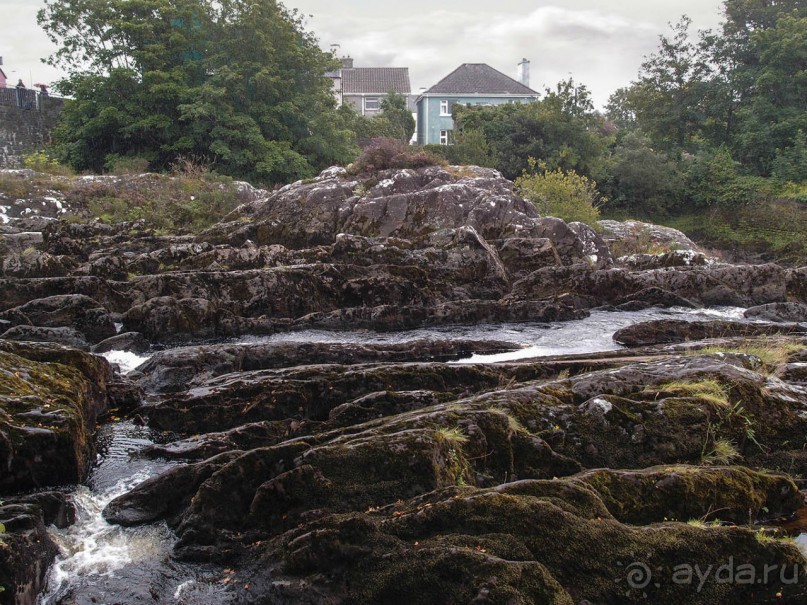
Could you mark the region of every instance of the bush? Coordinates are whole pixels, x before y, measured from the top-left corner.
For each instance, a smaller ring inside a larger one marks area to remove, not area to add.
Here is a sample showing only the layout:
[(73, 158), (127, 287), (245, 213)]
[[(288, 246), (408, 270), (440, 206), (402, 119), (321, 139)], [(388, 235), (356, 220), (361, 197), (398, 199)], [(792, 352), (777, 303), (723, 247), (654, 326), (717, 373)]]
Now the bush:
[(23, 167), (39, 172), (62, 176), (70, 175), (74, 172), (68, 167), (63, 165), (46, 151), (40, 150), (23, 156)]
[(105, 167), (108, 172), (114, 174), (121, 175), (142, 174), (148, 172), (149, 166), (149, 160), (141, 157), (126, 156), (122, 156), (115, 154), (111, 154), (106, 157)]
[(400, 140), (389, 138), (374, 138), (370, 143), (350, 166), (349, 171), (354, 174), (366, 173), (389, 169), (414, 169), (438, 165), (443, 166), (447, 165), (446, 160), (419, 147), (414, 150)]
[[(597, 190), (596, 183), (572, 170), (565, 172), (560, 169), (550, 171), (544, 162), (539, 162), (529, 157), (530, 172), (526, 171), (515, 182), (518, 192), (527, 200), (534, 204), (541, 215), (558, 217), (567, 222), (578, 221), (591, 225), (595, 224), (600, 218), (598, 206), (606, 201)], [(536, 172), (536, 168), (541, 172)]]

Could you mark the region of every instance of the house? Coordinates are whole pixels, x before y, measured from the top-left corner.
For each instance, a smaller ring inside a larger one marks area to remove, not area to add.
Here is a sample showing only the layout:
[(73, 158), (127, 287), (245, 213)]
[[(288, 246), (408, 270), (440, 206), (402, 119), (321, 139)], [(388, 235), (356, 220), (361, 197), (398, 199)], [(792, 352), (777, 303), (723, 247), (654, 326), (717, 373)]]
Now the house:
[[(0, 89), (5, 88), (7, 85), (7, 77), (1, 67), (0, 68)], [(1, 58), (0, 61), (1, 63)]]
[(464, 63), (418, 97), (416, 102), (417, 112), (417, 143), (422, 144), (450, 144), (453, 138), (454, 125), (451, 114), (453, 104), (458, 103), (476, 105), (494, 105), (508, 103), (527, 103), (539, 99), (539, 93), (531, 89), (528, 84), (529, 62), (525, 58), (519, 65), (520, 82), (483, 63)]
[(345, 104), (352, 106), (360, 115), (373, 116), (380, 112), (380, 102), (386, 95), (391, 90), (404, 95), (407, 99), (407, 106), (411, 105), (410, 95), (411, 89), (408, 68), (402, 67), (354, 67), (352, 58), (345, 56), (342, 60), (342, 68), (333, 72), (329, 72), (325, 75), (332, 79), (334, 91), (338, 106)]

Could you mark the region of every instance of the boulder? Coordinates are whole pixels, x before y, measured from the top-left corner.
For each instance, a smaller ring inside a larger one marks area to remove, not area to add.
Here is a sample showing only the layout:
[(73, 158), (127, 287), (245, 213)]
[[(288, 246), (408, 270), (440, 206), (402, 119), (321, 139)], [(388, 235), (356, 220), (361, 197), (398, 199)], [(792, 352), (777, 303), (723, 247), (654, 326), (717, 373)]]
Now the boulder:
[[(600, 233), (591, 226), (581, 222), (571, 222), (567, 224), (580, 240), (583, 247), (583, 252), (586, 256), (592, 267), (598, 269), (609, 268), (614, 265), (614, 260), (608, 244)], [(598, 224), (596, 228), (600, 228)]]
[(90, 349), (90, 345), (83, 334), (74, 328), (64, 327), (44, 327), (25, 325), (17, 325), (0, 334), (0, 339), (20, 341), (37, 342), (46, 342), (55, 343), (85, 351)]
[(32, 300), (13, 309), (0, 313), (0, 317), (11, 317), (10, 313), (19, 313), (24, 315), (32, 325), (43, 327), (71, 327), (82, 333), (90, 342), (98, 342), (116, 334), (116, 328), (109, 312), (93, 299), (85, 295), (79, 294), (65, 294)]
[(116, 350), (141, 354), (146, 353), (151, 346), (141, 332), (124, 332), (111, 337), (104, 340), (95, 345), (91, 349), (93, 353), (99, 354)]
[(203, 338), (215, 336), (217, 331), (218, 310), (214, 304), (203, 298), (178, 298), (163, 296), (150, 299), (146, 302), (132, 307), (123, 316), (124, 331), (139, 332), (146, 338), (152, 340), (170, 340), (190, 337)]
[(702, 253), (691, 250), (673, 250), (671, 251), (658, 254), (635, 254), (619, 257), (616, 262), (621, 266), (625, 266), (633, 270), (646, 270), (673, 267), (705, 266), (711, 263), (711, 259)]
[(74, 519), (74, 512), (65, 493), (46, 492), (24, 497), (4, 498), (0, 506), (0, 522), (6, 529), (0, 536), (0, 584), (4, 589), (2, 602), (23, 605), (34, 605), (40, 592), (44, 589), (50, 565), (60, 550), (48, 533), (46, 526), (52, 524), (65, 528)]
[(681, 231), (671, 228), (632, 220), (621, 222), (610, 220), (601, 220), (598, 225), (604, 230), (603, 238), (612, 248), (627, 251), (623, 253), (640, 253), (649, 248), (654, 248), (666, 251), (699, 251), (698, 246)]
[(95, 457), (92, 436), (97, 418), (107, 409), (106, 385), (112, 381), (112, 371), (105, 359), (76, 350), (45, 343), (26, 343), (0, 340), (0, 372), (4, 377), (0, 384), (0, 464), (4, 470), (0, 477), (0, 494), (8, 494), (24, 490), (81, 482)]
[(0, 266), (0, 274), (6, 277), (28, 278), (41, 277), (59, 277), (68, 275), (76, 266), (75, 261), (68, 256), (56, 256), (32, 248), (4, 257)]
[(234, 372), (284, 368), (302, 365), (321, 364), (360, 364), (374, 362), (451, 361), (469, 357), (473, 354), (490, 354), (516, 350), (520, 345), (499, 341), (439, 340), (420, 339), (396, 344), (376, 344), (283, 342), (201, 345), (176, 348), (157, 352), (137, 370), (144, 375), (139, 382), (149, 392), (162, 393), (188, 389), (204, 380), (220, 375)]
[(434, 166), (415, 170), (389, 170), (373, 175), (348, 175), (344, 171), (328, 170), (309, 182), (288, 185), (262, 199), (242, 205), (222, 222), (199, 236), (198, 241), (239, 245), (249, 240), (259, 245), (278, 244), (295, 249), (332, 244), (339, 233), (375, 237), (418, 238), (440, 230), (472, 227), (487, 241), (518, 237), (557, 237), (556, 246), (563, 259), (580, 258), (583, 244), (564, 223), (556, 219), (540, 219), (534, 207), (513, 192), (512, 184), (494, 170), (470, 166), (462, 172)]
[(666, 343), (674, 343), (712, 338), (727, 338), (741, 336), (751, 336), (789, 334), (802, 334), (807, 333), (807, 327), (796, 324), (748, 323), (726, 321), (655, 320), (636, 324), (620, 329), (612, 337), (617, 343), (629, 346), (641, 346)]
[(783, 302), (779, 303), (771, 303), (750, 308), (744, 312), (744, 317), (751, 319), (778, 322), (807, 322), (807, 304), (792, 302)]

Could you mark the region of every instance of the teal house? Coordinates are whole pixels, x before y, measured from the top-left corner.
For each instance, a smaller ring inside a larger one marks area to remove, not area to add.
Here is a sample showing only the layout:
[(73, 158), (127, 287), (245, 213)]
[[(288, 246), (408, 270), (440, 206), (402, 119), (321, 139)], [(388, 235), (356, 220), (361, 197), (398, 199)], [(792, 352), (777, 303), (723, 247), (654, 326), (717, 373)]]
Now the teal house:
[[(508, 103), (526, 103), (538, 100), (539, 94), (527, 85), (508, 76), (483, 63), (465, 63), (456, 69), (419, 96), (416, 102), (417, 114), (417, 143), (422, 144), (450, 144), (453, 139), (454, 124), (451, 115), (454, 103), (477, 105), (494, 105)], [(521, 74), (528, 73), (524, 67), (526, 60), (519, 66)]]

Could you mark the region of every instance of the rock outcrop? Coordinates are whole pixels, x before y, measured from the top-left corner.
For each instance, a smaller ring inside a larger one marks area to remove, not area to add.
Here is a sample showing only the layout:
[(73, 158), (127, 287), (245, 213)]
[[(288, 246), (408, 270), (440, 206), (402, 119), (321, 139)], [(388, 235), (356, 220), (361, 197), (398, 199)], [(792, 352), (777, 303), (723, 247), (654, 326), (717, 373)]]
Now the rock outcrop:
[(106, 360), (74, 349), (40, 343), (21, 343), (0, 340), (0, 466), (4, 470), (0, 476), (0, 494), (11, 494), (22, 490), (78, 483), (84, 478), (90, 464), (94, 459), (94, 445), (92, 439), (96, 421), (108, 406), (107, 384), (113, 382), (112, 370)]
[[(382, 603), (749, 603), (803, 603), (806, 565), (796, 545), (770, 537), (763, 527), (805, 516), (804, 478), (807, 474), (807, 331), (802, 313), (807, 300), (807, 269), (787, 270), (777, 265), (728, 265), (707, 256), (679, 232), (641, 224), (604, 222), (605, 232), (539, 215), (496, 170), (430, 167), (355, 176), (338, 167), (275, 191), (243, 189), (244, 204), (198, 236), (154, 234), (143, 221), (114, 225), (62, 222), (45, 207), (30, 226), (17, 216), (0, 238), (0, 495), (81, 481), (93, 454), (91, 434), (99, 416), (112, 407), (163, 433), (163, 439), (138, 454), (172, 460), (172, 467), (111, 501), (103, 513), (108, 521), (128, 527), (165, 521), (178, 535), (172, 560), (226, 565), (226, 588), (234, 602), (367, 604)], [(453, 363), (474, 353), (513, 351), (516, 343), (446, 337), (444, 327), (461, 324), (571, 321), (605, 311), (715, 305), (754, 307), (734, 322), (666, 320), (630, 326), (614, 335), (623, 350), (496, 363)], [(30, 601), (54, 552), (43, 525), (70, 513), (40, 493), (0, 505), (13, 553), (0, 546), (0, 581)], [(740, 583), (685, 581), (680, 565), (701, 569), (737, 563), (746, 574), (774, 565), (784, 573)], [(427, 335), (413, 339), (383, 333), (370, 344), (354, 344), (342, 335), (306, 343), (302, 330), (369, 330), (387, 332), (428, 327)], [(124, 379), (103, 358), (77, 349), (153, 354)]]

